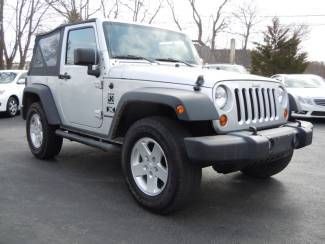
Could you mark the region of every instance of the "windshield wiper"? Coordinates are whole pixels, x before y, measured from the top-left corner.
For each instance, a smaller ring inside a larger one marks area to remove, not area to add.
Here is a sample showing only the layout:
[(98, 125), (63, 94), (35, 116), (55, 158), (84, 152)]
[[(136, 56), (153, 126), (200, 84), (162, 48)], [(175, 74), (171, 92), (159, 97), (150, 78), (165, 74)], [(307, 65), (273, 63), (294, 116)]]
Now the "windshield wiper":
[(195, 66), (185, 61), (173, 58), (158, 58), (154, 60), (159, 61), (165, 62), (164, 61), (170, 62), (181, 63), (182, 63), (190, 67), (194, 67)]
[(135, 55), (115, 55), (117, 56), (113, 56), (112, 58), (121, 59), (126, 59), (141, 60), (145, 60), (151, 63), (159, 63), (157, 62), (153, 59), (141, 56)]

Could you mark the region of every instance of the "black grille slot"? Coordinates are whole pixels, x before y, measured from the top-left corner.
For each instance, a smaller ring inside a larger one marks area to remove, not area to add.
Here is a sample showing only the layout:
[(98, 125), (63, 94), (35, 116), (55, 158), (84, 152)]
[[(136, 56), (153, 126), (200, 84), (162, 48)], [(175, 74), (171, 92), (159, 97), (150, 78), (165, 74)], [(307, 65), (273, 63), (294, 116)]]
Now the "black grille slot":
[(278, 110), (276, 106), (275, 89), (272, 89), (273, 97), (274, 111), (275, 115), (274, 113), (274, 118), (277, 116), (278, 112)]
[(253, 120), (258, 118), (255, 117), (254, 99), (253, 98), (253, 90), (251, 87), (249, 90), (249, 95), (251, 103), (252, 118)]
[(246, 97), (246, 89), (243, 89), (242, 92), (244, 102), (245, 116), (245, 121), (249, 120), (248, 119), (248, 105)]
[(258, 119), (261, 119), (261, 115), (262, 117), (261, 112), (261, 106), (259, 97), (260, 91), (259, 89), (255, 89), (256, 96), (257, 100), (258, 114)]
[(241, 121), (241, 111), (239, 97), (239, 90), (237, 89), (235, 89), (235, 95), (236, 101), (237, 113), (238, 121)]
[(273, 117), (274, 116), (273, 113), (272, 105), (273, 101), (272, 101), (270, 93), (270, 89), (268, 87), (267, 89), (267, 96), (269, 103), (269, 108), (270, 114), (269, 112), (270, 117)]

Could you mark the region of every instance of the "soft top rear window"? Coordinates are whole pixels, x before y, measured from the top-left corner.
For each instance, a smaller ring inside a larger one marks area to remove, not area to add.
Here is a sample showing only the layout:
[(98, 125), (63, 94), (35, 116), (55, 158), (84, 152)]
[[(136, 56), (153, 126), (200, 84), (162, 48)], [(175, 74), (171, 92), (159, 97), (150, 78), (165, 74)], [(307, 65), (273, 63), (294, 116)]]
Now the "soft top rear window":
[(60, 56), (61, 50), (60, 46), (61, 38), (61, 31), (57, 31), (52, 33), (42, 36), (36, 38), (33, 56), (30, 68), (29, 75), (42, 75), (51, 76), (58, 75), (59, 71)]

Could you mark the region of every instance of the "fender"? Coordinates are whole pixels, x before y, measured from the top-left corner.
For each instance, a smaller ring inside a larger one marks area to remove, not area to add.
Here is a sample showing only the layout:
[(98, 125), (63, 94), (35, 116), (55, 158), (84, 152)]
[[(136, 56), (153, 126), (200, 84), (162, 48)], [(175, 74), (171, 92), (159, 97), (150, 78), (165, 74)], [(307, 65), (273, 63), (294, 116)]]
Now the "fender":
[(26, 119), (28, 108), (31, 104), (30, 102), (30, 98), (33, 97), (37, 96), (41, 103), (46, 115), (49, 124), (53, 125), (57, 125), (61, 124), (61, 120), (53, 97), (50, 89), (48, 86), (40, 84), (32, 84), (26, 87), (25, 87), (23, 95), (23, 118)]
[(183, 105), (185, 109), (185, 112), (177, 115), (177, 119), (184, 121), (208, 121), (217, 120), (219, 117), (218, 113), (213, 103), (209, 97), (203, 93), (187, 90), (164, 88), (141, 88), (126, 93), (122, 96), (117, 106), (116, 112), (114, 117), (112, 123), (111, 129), (109, 134), (114, 137), (116, 131), (119, 124), (121, 118), (128, 104), (139, 102), (147, 103), (158, 104), (164, 105), (170, 107), (176, 113), (176, 106)]

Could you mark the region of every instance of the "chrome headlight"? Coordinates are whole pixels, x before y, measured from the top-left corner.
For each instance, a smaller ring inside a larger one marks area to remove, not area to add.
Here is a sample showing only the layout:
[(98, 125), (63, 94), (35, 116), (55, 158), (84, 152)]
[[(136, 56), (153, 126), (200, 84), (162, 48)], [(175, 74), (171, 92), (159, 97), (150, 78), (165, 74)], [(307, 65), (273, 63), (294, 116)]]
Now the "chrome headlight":
[(215, 102), (217, 107), (221, 109), (226, 105), (228, 100), (228, 96), (227, 91), (225, 87), (221, 85), (222, 86), (217, 87), (215, 91)]

